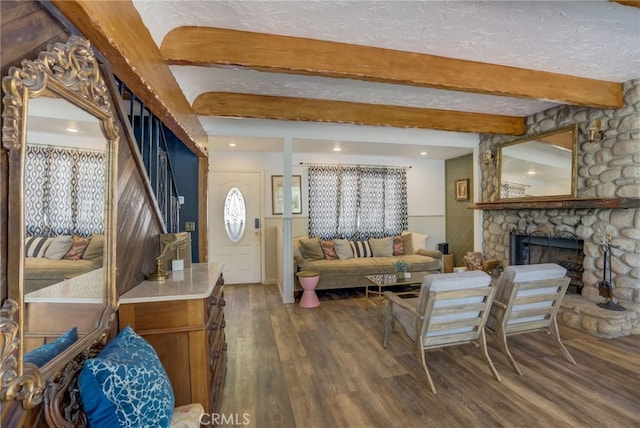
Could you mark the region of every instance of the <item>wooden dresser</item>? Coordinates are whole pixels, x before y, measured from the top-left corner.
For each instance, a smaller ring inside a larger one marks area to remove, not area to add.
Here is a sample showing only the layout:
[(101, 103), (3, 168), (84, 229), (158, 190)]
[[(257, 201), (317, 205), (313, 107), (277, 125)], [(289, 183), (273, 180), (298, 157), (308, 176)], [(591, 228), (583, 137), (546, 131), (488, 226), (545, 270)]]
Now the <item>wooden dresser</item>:
[(225, 380), (227, 356), (224, 329), (225, 324), (222, 267), (221, 263), (192, 264), (191, 269), (175, 272), (165, 282), (144, 281), (120, 297), (119, 316), (120, 330), (128, 324), (154, 347), (172, 383), (177, 406), (197, 402), (201, 403), (207, 413), (218, 412)]

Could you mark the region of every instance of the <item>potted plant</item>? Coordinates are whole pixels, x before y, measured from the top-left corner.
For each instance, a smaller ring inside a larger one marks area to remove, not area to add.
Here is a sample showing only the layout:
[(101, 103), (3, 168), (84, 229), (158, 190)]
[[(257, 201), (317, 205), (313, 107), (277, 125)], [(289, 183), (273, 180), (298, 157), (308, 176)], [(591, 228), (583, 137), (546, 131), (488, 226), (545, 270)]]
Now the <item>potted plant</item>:
[(405, 262), (402, 260), (398, 260), (395, 264), (396, 271), (396, 275), (398, 280), (402, 280), (405, 278), (405, 274), (407, 266)]

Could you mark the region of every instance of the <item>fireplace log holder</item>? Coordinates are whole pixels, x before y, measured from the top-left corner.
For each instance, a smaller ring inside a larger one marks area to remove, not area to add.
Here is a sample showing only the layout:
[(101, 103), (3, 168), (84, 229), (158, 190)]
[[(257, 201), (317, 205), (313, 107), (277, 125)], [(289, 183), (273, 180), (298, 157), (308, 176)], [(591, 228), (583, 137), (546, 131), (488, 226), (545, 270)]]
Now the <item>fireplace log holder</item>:
[[(606, 302), (597, 303), (599, 307), (609, 310), (618, 311), (625, 311), (626, 309), (613, 301), (613, 293), (611, 261), (611, 238), (609, 235), (606, 240), (606, 244), (602, 244), (601, 248), (604, 254), (603, 279), (598, 285), (599, 295), (606, 298)], [(607, 272), (609, 278), (607, 281)]]

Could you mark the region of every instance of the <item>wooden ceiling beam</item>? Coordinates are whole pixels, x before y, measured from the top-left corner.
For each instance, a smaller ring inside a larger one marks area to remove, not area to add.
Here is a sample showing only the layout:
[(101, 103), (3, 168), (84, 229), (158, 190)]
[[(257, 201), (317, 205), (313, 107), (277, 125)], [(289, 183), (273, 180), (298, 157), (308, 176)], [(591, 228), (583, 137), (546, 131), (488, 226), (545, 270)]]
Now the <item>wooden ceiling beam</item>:
[(622, 5), (629, 6), (633, 7), (640, 8), (640, 0), (610, 0), (608, 1), (618, 3)]
[(190, 150), (199, 157), (206, 157), (208, 138), (165, 61), (131, 1), (113, 3), (104, 1), (68, 0), (53, 0), (52, 2), (60, 11), (108, 60), (113, 71)]
[(494, 95), (557, 101), (561, 103), (594, 107), (617, 108), (623, 106), (622, 87), (620, 83), (603, 81), (539, 71), (373, 47), (294, 37), (208, 27), (185, 27), (174, 28), (165, 36), (160, 49), (164, 58), (172, 64), (206, 66), (239, 66), (254, 70), (352, 79), (417, 86)]
[(323, 122), (327, 122), (407, 128), (422, 128), (449, 131), (489, 133), (513, 135), (522, 135), (525, 130), (525, 119), (520, 117), (502, 116), (485, 114), (384, 105), (378, 105), (339, 101), (220, 92), (208, 92), (199, 95), (194, 101), (193, 108), (196, 114), (217, 116)]

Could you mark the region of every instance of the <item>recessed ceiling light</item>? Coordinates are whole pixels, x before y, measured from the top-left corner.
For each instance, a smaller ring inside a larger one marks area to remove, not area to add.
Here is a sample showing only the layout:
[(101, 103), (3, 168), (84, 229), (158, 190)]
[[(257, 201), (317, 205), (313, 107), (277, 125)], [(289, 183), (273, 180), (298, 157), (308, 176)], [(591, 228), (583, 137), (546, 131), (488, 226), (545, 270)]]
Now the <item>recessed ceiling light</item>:
[(421, 156), (426, 156), (427, 154), (427, 152), (425, 151), (421, 152), (420, 153)]
[(229, 143), (229, 147), (236, 147), (236, 144), (234, 143)]
[(342, 149), (339, 147), (334, 147), (333, 150), (335, 152), (340, 152)]
[(526, 173), (529, 175), (534, 175), (537, 173), (533, 170), (530, 170)]
[(75, 128), (69, 127), (68, 127), (64, 129), (66, 130), (66, 131), (71, 133), (75, 133), (79, 132), (79, 130)]

